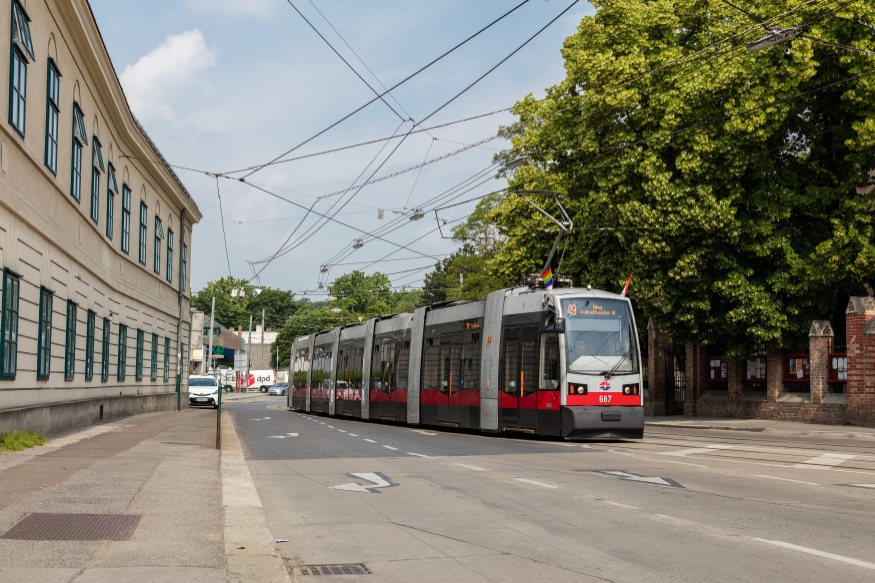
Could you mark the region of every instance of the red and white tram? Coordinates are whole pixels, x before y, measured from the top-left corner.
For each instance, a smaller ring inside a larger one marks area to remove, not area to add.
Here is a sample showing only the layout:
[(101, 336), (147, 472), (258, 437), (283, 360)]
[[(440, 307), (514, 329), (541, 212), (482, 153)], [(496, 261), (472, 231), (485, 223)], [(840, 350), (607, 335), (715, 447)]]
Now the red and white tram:
[(635, 321), (628, 297), (593, 289), (565, 288), (550, 290), (519, 287), (495, 291), (482, 301), (445, 303), (422, 307), (411, 313), (385, 316), (296, 339), (292, 348), (292, 390), (288, 392), (288, 407), (294, 410), (373, 420), (388, 420), (414, 425), (445, 426), (476, 429), (485, 432), (519, 431), (571, 439), (643, 437), (642, 371)]

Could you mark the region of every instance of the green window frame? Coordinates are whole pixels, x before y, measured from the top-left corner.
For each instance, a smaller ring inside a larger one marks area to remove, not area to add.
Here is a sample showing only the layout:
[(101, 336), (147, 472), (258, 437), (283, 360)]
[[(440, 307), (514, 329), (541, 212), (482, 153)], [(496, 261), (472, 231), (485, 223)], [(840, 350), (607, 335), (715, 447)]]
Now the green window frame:
[(37, 360), (37, 380), (47, 380), (50, 376), (51, 362), (52, 328), (52, 320), (54, 291), (41, 285), (40, 290), (40, 299), (38, 329)]
[(85, 128), (84, 115), (77, 102), (73, 102), (73, 127), (72, 150), (71, 191), (71, 195), (78, 203), (81, 199), (82, 165), (83, 147), (88, 145), (87, 134)]
[(125, 184), (122, 185), (122, 229), (121, 248), (122, 252), (129, 254), (130, 250), (131, 210), (131, 189)]
[(114, 218), (115, 198), (119, 191), (116, 176), (115, 169), (111, 162), (107, 166), (107, 200), (106, 223), (106, 228), (105, 232), (108, 239), (112, 240), (114, 235)]
[(108, 381), (110, 364), (110, 351), (111, 331), (109, 318), (104, 317), (103, 320), (101, 351), (101, 381), (104, 382)]
[(184, 242), (182, 245), (181, 262), (181, 285), (180, 289), (182, 293), (185, 293), (187, 289), (187, 246)]
[(164, 356), (163, 367), (163, 381), (169, 381), (170, 365), (170, 341), (169, 337), (164, 337)]
[(158, 358), (158, 336), (156, 333), (152, 333), (151, 338), (151, 343), (150, 380), (154, 381), (157, 380)]
[(47, 101), (46, 124), (45, 153), (45, 165), (53, 174), (57, 176), (58, 149), (59, 143), (60, 95), (59, 91), (61, 74), (52, 58), (48, 58), (47, 77)]
[(141, 329), (137, 329), (135, 363), (135, 381), (142, 381), (143, 371), (144, 347), (144, 331)]
[(117, 367), (117, 381), (123, 381), (126, 379), (127, 333), (127, 326), (119, 323), (118, 334), (118, 344)]
[(77, 324), (77, 318), (78, 304), (72, 300), (67, 299), (66, 305), (66, 323), (65, 346), (65, 380), (73, 380), (75, 373), (75, 367)]
[(85, 365), (85, 380), (90, 382), (93, 378), (94, 367), (95, 345), (96, 313), (92, 310), (88, 310), (86, 324), (86, 342)]
[(166, 279), (168, 282), (172, 282), (173, 278), (172, 272), (173, 268), (174, 232), (169, 228), (167, 234), (166, 267)]
[(11, 21), (12, 30), (11, 34), (9, 123), (24, 138), (26, 122), (27, 64), (36, 61), (29, 26), (31, 20), (18, 0), (13, 0)]
[(161, 271), (161, 255), (162, 239), (164, 239), (164, 233), (162, 221), (157, 215), (155, 221), (154, 251), (153, 268), (154, 273), (160, 275)]
[(2, 330), (2, 337), (0, 337), (0, 377), (7, 379), (15, 379), (17, 371), (17, 360), (20, 290), (20, 275), (5, 267), (3, 274), (2, 315), (0, 315), (0, 330)]
[(147, 259), (147, 225), (148, 207), (144, 201), (140, 201), (140, 214), (139, 237), (139, 261), (142, 265), (146, 265)]
[(91, 208), (90, 217), (97, 225), (99, 222), (99, 207), (100, 201), (99, 197), (100, 187), (100, 175), (105, 172), (101, 145), (96, 136), (92, 139), (92, 161), (91, 184)]

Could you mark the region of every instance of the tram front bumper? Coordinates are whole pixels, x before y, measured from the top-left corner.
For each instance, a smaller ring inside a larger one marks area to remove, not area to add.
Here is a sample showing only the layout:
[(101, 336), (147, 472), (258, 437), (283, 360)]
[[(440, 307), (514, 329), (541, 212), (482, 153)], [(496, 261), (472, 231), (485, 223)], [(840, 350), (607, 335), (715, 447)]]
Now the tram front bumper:
[(644, 420), (643, 406), (624, 407), (565, 406), (561, 407), (561, 434), (564, 439), (608, 439), (643, 438)]

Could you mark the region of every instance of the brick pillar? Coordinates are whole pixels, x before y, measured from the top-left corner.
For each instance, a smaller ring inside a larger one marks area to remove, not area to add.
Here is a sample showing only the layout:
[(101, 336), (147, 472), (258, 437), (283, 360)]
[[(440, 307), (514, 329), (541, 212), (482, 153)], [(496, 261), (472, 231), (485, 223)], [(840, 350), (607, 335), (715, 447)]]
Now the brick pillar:
[(830, 321), (813, 321), (809, 334), (809, 361), (811, 402), (818, 406), (828, 393), (829, 347), (834, 334)]
[(645, 403), (645, 415), (665, 415), (665, 390), (666, 386), (665, 353), (668, 342), (668, 335), (661, 330), (661, 326), (651, 318), (648, 323), (648, 394)]
[(684, 416), (698, 417), (698, 403), (699, 399), (706, 389), (708, 370), (708, 360), (706, 348), (699, 344), (688, 344), (686, 347), (686, 388), (684, 408)]
[(848, 374), (846, 388), (849, 418), (855, 423), (872, 423), (875, 419), (875, 396), (873, 392), (875, 388), (875, 378), (871, 369), (871, 360), (875, 352), (872, 334), (863, 334), (867, 329), (871, 331), (871, 327), (867, 326), (875, 316), (875, 298), (865, 296), (861, 297), (851, 297), (846, 311)]
[(743, 392), (743, 385), (742, 381), (745, 376), (745, 361), (741, 360), (727, 360), (727, 391), (729, 400), (733, 400)]
[(776, 401), (782, 391), (784, 391), (783, 380), (783, 351), (775, 347), (770, 346), (767, 350), (767, 401)]

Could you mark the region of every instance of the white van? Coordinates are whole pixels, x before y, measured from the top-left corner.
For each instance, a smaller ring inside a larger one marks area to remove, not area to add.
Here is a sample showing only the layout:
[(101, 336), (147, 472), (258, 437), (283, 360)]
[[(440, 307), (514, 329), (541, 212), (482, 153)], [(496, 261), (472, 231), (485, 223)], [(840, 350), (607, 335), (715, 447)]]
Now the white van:
[(275, 384), (275, 375), (273, 370), (250, 370), (248, 379), (247, 390), (258, 390), (265, 393), (267, 392), (269, 388)]

